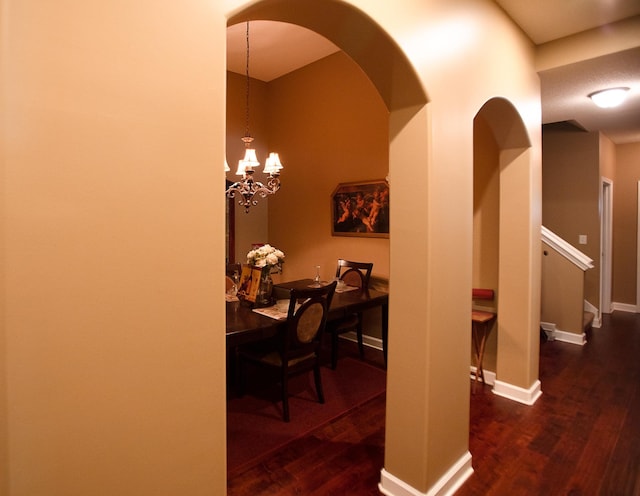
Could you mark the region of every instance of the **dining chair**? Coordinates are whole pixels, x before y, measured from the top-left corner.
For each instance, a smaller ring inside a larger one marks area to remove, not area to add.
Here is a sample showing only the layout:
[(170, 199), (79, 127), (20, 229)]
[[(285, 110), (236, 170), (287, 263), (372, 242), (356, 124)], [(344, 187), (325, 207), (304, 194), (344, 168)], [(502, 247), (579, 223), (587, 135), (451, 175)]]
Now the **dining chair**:
[[(362, 326), (362, 312), (356, 312), (336, 321), (333, 321), (327, 324), (327, 331), (331, 336), (331, 365), (332, 369), (337, 368), (339, 335), (353, 330), (357, 336), (359, 350), (361, 358), (364, 358), (364, 350)], [(359, 287), (362, 291), (368, 289), (373, 263), (349, 261), (344, 259), (338, 259), (335, 278), (343, 281), (349, 286)]]
[(283, 409), (283, 421), (290, 422), (288, 382), (289, 377), (313, 370), (316, 390), (319, 402), (324, 404), (324, 396), (322, 388), (320, 365), (320, 350), (322, 342), (322, 336), (326, 326), (328, 311), (337, 283), (335, 281), (328, 285), (318, 288), (290, 289), (289, 294), (289, 303), (286, 323), (280, 328), (280, 332), (272, 339), (244, 345), (238, 348), (240, 384), (240, 394), (243, 394), (246, 380), (246, 362), (280, 372), (281, 394)]

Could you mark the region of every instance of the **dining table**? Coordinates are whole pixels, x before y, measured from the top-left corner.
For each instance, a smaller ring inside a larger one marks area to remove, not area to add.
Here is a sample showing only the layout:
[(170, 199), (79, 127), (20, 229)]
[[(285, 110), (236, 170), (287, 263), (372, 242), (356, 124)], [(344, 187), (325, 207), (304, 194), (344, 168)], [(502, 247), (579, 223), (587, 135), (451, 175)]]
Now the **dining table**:
[[(266, 315), (270, 313), (267, 308), (257, 308), (249, 302), (228, 298), (226, 304), (226, 334), (227, 348), (231, 349), (247, 343), (259, 341), (274, 336), (286, 323), (286, 318), (276, 318)], [(388, 326), (388, 293), (379, 290), (348, 287), (343, 289), (337, 289), (333, 296), (329, 310), (328, 321), (344, 318), (350, 314), (378, 307), (381, 307), (381, 326), (384, 358), (386, 363), (387, 356)], [(311, 279), (302, 279), (274, 285), (273, 294), (287, 300), (289, 291), (294, 288), (310, 288), (315, 282)]]

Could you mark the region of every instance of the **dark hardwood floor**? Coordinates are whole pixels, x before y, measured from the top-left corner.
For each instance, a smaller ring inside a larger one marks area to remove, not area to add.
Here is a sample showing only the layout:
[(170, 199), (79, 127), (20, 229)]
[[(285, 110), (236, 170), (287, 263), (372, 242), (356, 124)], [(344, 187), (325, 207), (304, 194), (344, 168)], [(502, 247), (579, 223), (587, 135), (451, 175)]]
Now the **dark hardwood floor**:
[[(541, 343), (540, 368), (543, 396), (531, 407), (493, 395), (490, 386), (476, 388), (471, 400), (470, 451), (473, 457), (474, 475), (457, 491), (456, 496), (497, 495), (640, 496), (640, 314), (616, 312), (605, 316), (602, 328), (591, 331), (584, 347), (554, 341)], [(377, 488), (384, 457), (384, 425), (385, 401), (382, 395), (342, 417), (291, 443), (269, 458), (229, 480), (228, 495), (379, 495)], [(368, 357), (381, 364), (382, 356), (368, 350)], [(355, 353), (355, 349), (345, 346), (344, 353)]]

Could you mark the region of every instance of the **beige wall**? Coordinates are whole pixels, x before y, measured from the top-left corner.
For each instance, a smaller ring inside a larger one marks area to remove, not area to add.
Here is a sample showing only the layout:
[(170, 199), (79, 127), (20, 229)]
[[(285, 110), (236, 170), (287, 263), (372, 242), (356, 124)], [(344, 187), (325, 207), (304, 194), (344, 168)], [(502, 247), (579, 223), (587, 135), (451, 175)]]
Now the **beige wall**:
[[(6, 361), (7, 357), (6, 342), (7, 337), (5, 319), (0, 317), (0, 496), (8, 496), (9, 486), (8, 457), (8, 428), (7, 405), (8, 398), (6, 368)], [(6, 217), (4, 195), (6, 191), (5, 176), (5, 122), (4, 118), (0, 118), (0, 196), (4, 199), (0, 203), (0, 315), (6, 315), (5, 301), (7, 296), (5, 280), (5, 269), (6, 265), (5, 248)], [(0, 95), (5, 95), (5, 78), (6, 36), (0, 36)], [(4, 26), (5, 16), (4, 0), (0, 0), (0, 23)], [(0, 116), (5, 116), (5, 99), (0, 96)]]
[(616, 179), (613, 189), (614, 194), (613, 217), (613, 266), (612, 301), (636, 306), (637, 240), (638, 184), (640, 180), (640, 142), (616, 146)]
[(374, 262), (373, 274), (389, 278), (389, 240), (382, 238), (365, 238), (332, 236), (331, 196), (339, 183), (383, 179), (388, 175), (389, 163), (388, 112), (374, 86), (348, 56), (340, 52), (303, 69), (274, 81), (269, 86), (270, 114), (277, 116), (269, 136), (274, 146), (281, 150), (281, 158), (287, 161), (288, 167), (282, 178), (284, 184), (280, 192), (269, 201), (269, 240), (287, 253), (284, 276), (294, 278), (313, 277), (315, 265), (321, 265), (321, 277), (331, 279), (335, 276), (336, 259), (341, 258)]
[(605, 134), (599, 133), (599, 157), (600, 173), (601, 177), (608, 179), (615, 182), (616, 176), (616, 146)]
[(6, 335), (6, 356), (0, 357), (8, 409), (0, 453), (10, 452), (7, 474), (1, 477), (11, 496), (225, 494), (225, 394), (222, 266), (224, 201), (212, 186), (223, 182), (224, 107), (225, 79), (224, 62), (225, 22), (219, 5), (193, 0), (178, 3), (136, 2), (49, 2), (3, 1), (3, 74), (2, 113), (4, 125), (3, 216), (3, 324)]
[[(525, 389), (537, 379), (535, 318), (539, 317), (540, 143), (539, 81), (533, 67), (533, 47), (497, 6), (488, 0), (373, 2), (368, 0), (284, 2), (207, 1), (189, 0), (174, 4), (86, 1), (74, 5), (23, 0), (4, 10), (5, 130), (4, 236), (6, 365), (10, 496), (85, 494), (225, 494), (225, 419), (223, 307), (224, 200), (210, 186), (222, 183), (225, 142), (225, 17), (241, 12), (297, 22), (330, 37), (366, 71), (389, 111), (389, 157), (393, 200), (389, 266), (391, 293), (385, 472), (426, 493), (456, 462), (468, 460), (469, 390), (469, 298), (472, 276), (473, 188), (473, 118), (484, 103), (499, 94), (509, 100), (521, 115), (533, 148), (521, 154), (507, 179), (519, 201), (508, 212), (509, 237), (501, 240), (500, 253), (518, 253), (509, 258), (505, 284), (518, 300), (509, 311), (521, 332), (510, 349), (515, 358), (506, 362), (505, 379)], [(362, 36), (344, 36), (344, 24)]]
[(584, 331), (583, 325), (584, 285), (585, 272), (554, 249), (545, 244), (543, 248), (542, 267), (542, 288), (541, 321), (555, 324), (558, 330), (582, 335)]
[[(585, 299), (598, 309), (600, 305), (600, 141), (599, 133), (557, 130), (545, 126), (543, 152), (543, 192), (542, 211), (543, 225), (588, 256), (593, 260), (594, 268), (585, 272)], [(587, 245), (582, 245), (578, 243), (579, 235), (587, 235)], [(610, 170), (608, 165), (604, 170)]]
[[(475, 304), (478, 309), (497, 312), (499, 255), (500, 178), (499, 149), (491, 129), (481, 114), (474, 121), (474, 189), (473, 264), (472, 287), (493, 289), (496, 297), (494, 301), (477, 301)], [(494, 322), (492, 329), (487, 339), (483, 364), (483, 369), (495, 372), (497, 363), (497, 333), (494, 328), (498, 325)], [(471, 363), (475, 366), (475, 355)]]
[[(246, 125), (246, 77), (232, 72), (227, 72), (226, 129), (226, 155), (231, 171), (226, 174), (227, 180), (235, 182), (242, 177), (236, 174), (238, 162), (244, 155), (245, 146), (241, 138), (245, 135)], [(250, 212), (246, 213), (244, 207), (238, 206), (236, 198), (228, 200), (235, 210), (235, 263), (246, 263), (246, 255), (253, 243), (265, 243), (269, 242), (268, 227), (268, 200), (260, 200), (258, 205), (250, 207)], [(275, 150), (269, 146), (271, 123), (268, 118), (268, 96), (268, 84), (252, 78), (250, 82), (249, 123), (249, 131), (254, 140), (253, 145), (261, 165), (255, 174), (257, 180), (264, 182), (267, 177), (261, 172), (269, 152)]]

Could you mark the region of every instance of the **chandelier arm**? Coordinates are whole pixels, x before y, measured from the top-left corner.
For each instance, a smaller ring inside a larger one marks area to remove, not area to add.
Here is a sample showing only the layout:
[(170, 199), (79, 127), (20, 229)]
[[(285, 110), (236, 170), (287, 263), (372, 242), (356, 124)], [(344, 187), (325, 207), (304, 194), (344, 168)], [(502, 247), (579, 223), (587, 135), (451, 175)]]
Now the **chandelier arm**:
[(230, 198), (237, 198), (239, 205), (244, 207), (248, 214), (250, 206), (256, 206), (258, 203), (258, 198), (265, 198), (269, 195), (276, 193), (280, 187), (280, 182), (278, 177), (274, 175), (269, 177), (268, 181), (266, 185), (258, 181), (254, 181), (251, 177), (245, 177), (243, 181), (240, 181), (233, 184), (226, 190), (226, 196)]

